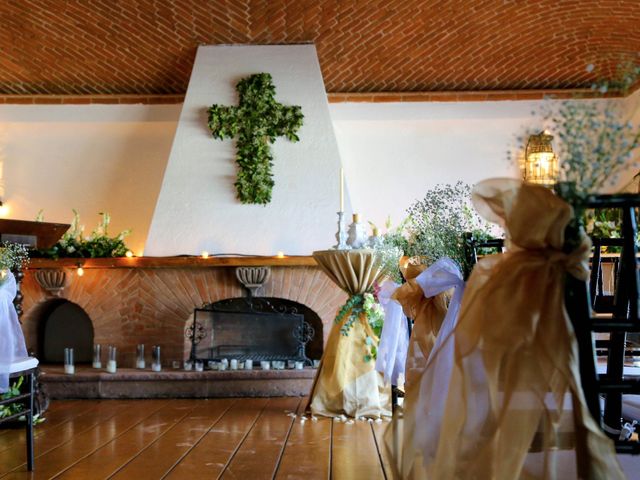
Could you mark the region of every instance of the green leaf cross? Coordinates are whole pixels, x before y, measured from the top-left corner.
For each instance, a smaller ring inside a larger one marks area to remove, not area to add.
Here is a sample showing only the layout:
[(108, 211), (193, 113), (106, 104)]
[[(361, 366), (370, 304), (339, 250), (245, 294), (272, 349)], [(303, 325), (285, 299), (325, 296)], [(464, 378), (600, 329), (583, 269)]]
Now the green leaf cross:
[(208, 126), (214, 138), (219, 140), (237, 137), (236, 162), (238, 166), (237, 180), (234, 184), (237, 192), (237, 198), (244, 204), (260, 204), (267, 205), (271, 200), (274, 183), (272, 170), (273, 160), (270, 145), (277, 137), (284, 136), (294, 142), (300, 141), (296, 133), (302, 125), (304, 117), (300, 106), (285, 106), (275, 101), (275, 88), (270, 73), (258, 73), (240, 80), (236, 86), (239, 97), (239, 106), (212, 105), (208, 110)]

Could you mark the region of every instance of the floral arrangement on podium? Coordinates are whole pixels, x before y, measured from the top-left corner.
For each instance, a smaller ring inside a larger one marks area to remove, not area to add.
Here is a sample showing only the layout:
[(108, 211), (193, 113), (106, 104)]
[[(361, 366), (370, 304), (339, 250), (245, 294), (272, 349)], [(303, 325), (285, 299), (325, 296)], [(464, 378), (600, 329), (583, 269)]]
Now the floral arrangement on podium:
[[(79, 213), (74, 208), (73, 212), (74, 216), (70, 228), (55, 245), (48, 249), (35, 251), (33, 256), (56, 259), (61, 258), (92, 258), (123, 257), (129, 251), (123, 239), (130, 234), (130, 230), (124, 230), (114, 237), (109, 236), (108, 230), (111, 220), (110, 213), (100, 212), (101, 220), (89, 236), (84, 237), (84, 227), (81, 223)], [(40, 212), (38, 221), (42, 221), (42, 216)]]

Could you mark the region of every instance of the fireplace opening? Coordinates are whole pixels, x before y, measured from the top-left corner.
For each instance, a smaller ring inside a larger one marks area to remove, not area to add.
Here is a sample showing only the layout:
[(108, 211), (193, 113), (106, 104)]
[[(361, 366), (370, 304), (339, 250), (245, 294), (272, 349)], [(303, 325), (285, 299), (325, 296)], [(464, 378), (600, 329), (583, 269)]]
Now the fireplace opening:
[(312, 360), (321, 358), (323, 342), (321, 319), (314, 311), (302, 304), (282, 298), (264, 297), (243, 297), (224, 300), (208, 304), (194, 310), (194, 321), (187, 328), (186, 335), (191, 341), (191, 360), (219, 360), (225, 358), (243, 360), (247, 359), (260, 360), (298, 360), (311, 364)]
[(92, 353), (94, 338), (94, 331), (92, 321), (86, 312), (78, 305), (65, 299), (51, 299), (39, 310), (38, 335), (38, 357), (42, 363), (64, 363), (64, 348), (70, 347), (74, 349), (75, 362), (80, 363), (90, 363), (92, 359)]

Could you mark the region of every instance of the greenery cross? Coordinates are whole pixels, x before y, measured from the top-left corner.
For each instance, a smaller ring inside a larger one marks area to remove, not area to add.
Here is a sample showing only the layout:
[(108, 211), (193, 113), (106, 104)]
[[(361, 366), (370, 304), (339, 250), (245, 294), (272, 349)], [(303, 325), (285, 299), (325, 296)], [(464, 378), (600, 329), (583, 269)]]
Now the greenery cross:
[(215, 104), (209, 108), (208, 126), (214, 138), (219, 139), (233, 138), (237, 136), (237, 145), (236, 162), (239, 167), (235, 184), (238, 199), (245, 204), (265, 204), (270, 203), (274, 184), (272, 169), (273, 161), (270, 145), (281, 135), (294, 142), (300, 141), (296, 133), (302, 125), (304, 117), (300, 106), (284, 106), (275, 100), (275, 88), (270, 73), (259, 73), (240, 80), (236, 86), (239, 97), (239, 106), (224, 106)]

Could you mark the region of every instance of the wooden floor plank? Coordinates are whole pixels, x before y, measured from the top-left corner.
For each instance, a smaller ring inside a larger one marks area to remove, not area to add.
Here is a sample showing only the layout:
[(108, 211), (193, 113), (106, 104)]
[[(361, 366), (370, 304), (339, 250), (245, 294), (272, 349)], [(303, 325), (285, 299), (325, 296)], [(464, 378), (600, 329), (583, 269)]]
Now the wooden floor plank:
[(239, 399), (233, 406), (184, 457), (169, 474), (166, 478), (171, 479), (200, 478), (218, 478), (225, 468), (267, 405), (268, 399), (262, 398), (252, 398), (250, 399)]
[[(165, 404), (167, 400), (148, 400), (143, 402), (131, 402), (127, 404), (121, 403), (119, 408), (115, 406), (111, 408), (118, 411), (109, 418), (95, 425), (87, 431), (73, 436), (70, 440), (46, 453), (36, 456), (35, 471), (31, 478), (38, 479), (50, 479), (68, 468), (75, 463), (129, 429)], [(14, 471), (1, 478), (6, 480), (24, 478), (24, 473)], [(24, 466), (20, 466), (21, 470), (24, 470)]]
[(55, 478), (61, 480), (69, 480), (73, 479), (82, 480), (92, 478), (100, 479), (107, 478), (115, 473), (118, 469), (132, 460), (151, 444), (192, 412), (196, 405), (192, 400), (173, 400), (123, 434), (86, 457)]
[(334, 421), (332, 443), (332, 460), (331, 464), (332, 472), (331, 476), (335, 479), (366, 480), (384, 479), (384, 473), (371, 427), (367, 421), (355, 421), (351, 424)]
[[(105, 402), (95, 402), (92, 408), (64, 423), (44, 431), (38, 431), (39, 435), (34, 438), (34, 447), (36, 458), (62, 445), (70, 440), (75, 436), (84, 432), (89, 431), (101, 422), (111, 418), (120, 410), (132, 405), (133, 401), (112, 401), (111, 403)], [(0, 452), (0, 477), (23, 464), (26, 460), (24, 433), (17, 433), (10, 448)]]
[(384, 421), (380, 423), (370, 423), (371, 426), (379, 455), (381, 459), (383, 469), (386, 479), (393, 479), (393, 470), (391, 466), (392, 459), (390, 458), (389, 453), (385, 447), (384, 440), (384, 435), (386, 431), (390, 426), (390, 422)]
[[(331, 452), (332, 418), (318, 417), (316, 422), (309, 420), (303, 423), (297, 418), (292, 428), (276, 474), (276, 479), (288, 479), (295, 480), (303, 478), (307, 480), (326, 479), (330, 478)], [(302, 399), (301, 408), (298, 413), (302, 414), (308, 399)]]
[(224, 471), (221, 478), (225, 480), (238, 480), (251, 479), (256, 480), (273, 478), (276, 470), (290, 430), (294, 421), (292, 417), (287, 415), (286, 412), (296, 412), (300, 404), (300, 398), (290, 398), (275, 398), (270, 400), (260, 417)]
[(160, 479), (194, 446), (225, 413), (235, 402), (235, 399), (214, 399), (210, 400), (194, 401), (198, 404), (191, 413), (153, 443), (139, 455), (110, 478), (117, 479)]
[[(34, 433), (36, 437), (65, 423), (72, 419), (84, 414), (88, 411), (96, 408), (98, 403), (94, 401), (70, 400), (52, 402), (50, 409), (45, 412), (43, 416), (45, 421), (35, 426)], [(23, 442), (25, 439), (25, 430), (23, 426), (22, 428), (10, 429), (1, 430), (6, 435), (0, 436), (0, 452), (8, 448), (12, 447), (14, 442)]]

